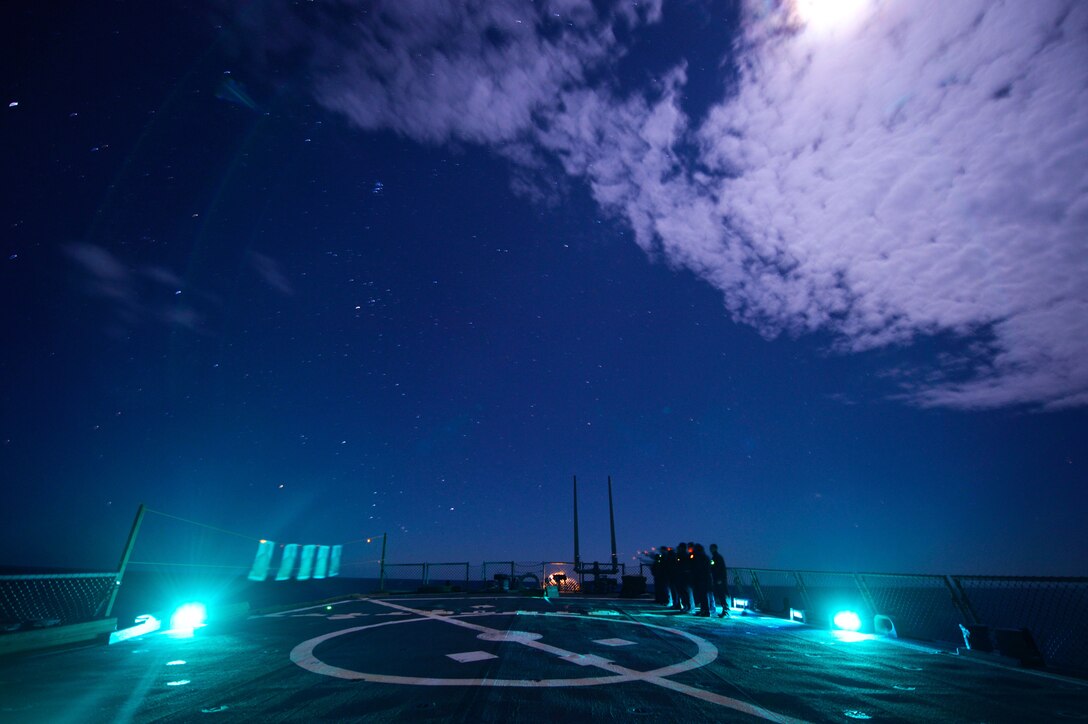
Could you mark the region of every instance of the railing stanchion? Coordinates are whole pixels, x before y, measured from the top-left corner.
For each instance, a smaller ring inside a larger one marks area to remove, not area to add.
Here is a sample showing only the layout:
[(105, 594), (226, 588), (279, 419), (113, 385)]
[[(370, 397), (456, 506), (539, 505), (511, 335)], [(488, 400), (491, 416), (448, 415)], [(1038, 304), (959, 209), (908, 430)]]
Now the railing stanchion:
[(386, 555), (387, 533), (383, 533), (382, 540), (382, 549), (380, 563), (379, 591), (384, 593), (385, 589), (385, 569)]
[(117, 576), (106, 607), (105, 614), (105, 618), (109, 618), (112, 612), (113, 607), (139, 531), (145, 511), (145, 506), (142, 502), (138, 508), (128, 539), (119, 564)]

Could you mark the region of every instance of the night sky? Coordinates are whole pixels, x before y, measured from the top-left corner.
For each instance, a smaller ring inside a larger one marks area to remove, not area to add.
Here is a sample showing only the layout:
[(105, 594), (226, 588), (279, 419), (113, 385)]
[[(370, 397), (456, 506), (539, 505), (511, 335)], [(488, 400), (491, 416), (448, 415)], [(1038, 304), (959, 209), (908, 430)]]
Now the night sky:
[(1081, 2), (731, 2), (488, 1), (317, 2), (290, 3), (4, 2), (0, 291), (0, 564), (108, 568), (115, 564), (138, 505), (276, 542), (339, 543), (388, 531), (390, 561), (571, 560), (570, 475), (579, 475), (583, 559), (608, 560), (606, 476), (613, 475), (620, 559), (680, 539), (719, 543), (732, 565), (850, 571), (1086, 575), (1088, 565), (1088, 4)]

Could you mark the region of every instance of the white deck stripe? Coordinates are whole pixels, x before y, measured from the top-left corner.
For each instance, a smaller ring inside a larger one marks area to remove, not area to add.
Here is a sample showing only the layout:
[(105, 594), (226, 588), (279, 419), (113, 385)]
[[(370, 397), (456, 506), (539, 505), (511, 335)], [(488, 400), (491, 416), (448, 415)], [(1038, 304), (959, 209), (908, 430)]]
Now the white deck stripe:
[[(379, 626), (406, 623), (428, 619), (440, 621), (493, 636), (501, 636), (504, 631), (471, 623), (454, 616), (435, 614), (386, 601), (371, 599), (371, 603), (416, 615), (417, 619), (401, 619), (368, 626), (363, 626), (330, 633), (299, 644), (291, 653), (291, 661), (315, 673), (348, 679), (400, 684), (433, 685), (547, 687), (593, 685), (634, 681), (643, 681), (752, 716), (779, 724), (803, 724), (802, 720), (782, 715), (752, 704), (670, 680), (666, 676), (706, 665), (717, 658), (717, 649), (701, 638), (676, 629), (623, 619), (615, 622), (661, 629), (694, 641), (700, 649), (695, 657), (679, 664), (645, 672), (630, 669), (593, 655), (582, 655), (526, 637), (512, 637), (507, 640), (569, 661), (578, 660), (581, 666), (592, 666), (610, 672), (615, 676), (578, 679), (507, 680), (495, 679), (448, 679), (424, 677), (405, 677), (363, 673), (328, 665), (316, 658), (314, 650), (321, 642), (334, 637)], [(557, 614), (536, 614), (528, 612), (532, 615), (552, 616)]]

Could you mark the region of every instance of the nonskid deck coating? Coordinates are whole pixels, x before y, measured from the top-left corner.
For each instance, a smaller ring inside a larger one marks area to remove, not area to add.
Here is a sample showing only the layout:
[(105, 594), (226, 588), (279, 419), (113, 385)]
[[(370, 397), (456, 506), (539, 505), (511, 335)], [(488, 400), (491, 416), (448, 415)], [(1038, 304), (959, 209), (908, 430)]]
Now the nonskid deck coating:
[(609, 721), (1056, 721), (1088, 718), (1088, 683), (986, 664), (928, 648), (879, 639), (843, 642), (829, 632), (756, 616), (704, 619), (670, 613), (647, 601), (563, 597), (556, 599), (460, 596), (367, 599), (299, 609), (201, 629), (190, 639), (159, 633), (117, 644), (0, 661), (0, 722), (249, 720), (272, 721), (557, 721), (593, 718)]

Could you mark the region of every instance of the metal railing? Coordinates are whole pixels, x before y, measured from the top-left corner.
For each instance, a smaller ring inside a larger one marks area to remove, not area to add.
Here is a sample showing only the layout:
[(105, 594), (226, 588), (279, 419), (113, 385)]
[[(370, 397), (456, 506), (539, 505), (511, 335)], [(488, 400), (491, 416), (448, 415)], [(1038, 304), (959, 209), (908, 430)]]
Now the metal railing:
[(1088, 578), (968, 576), (951, 576), (951, 580), (962, 596), (974, 621), (996, 628), (1028, 629), (1047, 663), (1088, 672)]
[[(1028, 631), (1048, 666), (1088, 674), (1088, 577), (1027, 577), (833, 572), (730, 567), (730, 595), (748, 599), (753, 609), (774, 615), (788, 616), (791, 608), (803, 610), (808, 623), (826, 625), (837, 611), (849, 608), (871, 623), (877, 615), (890, 618), (899, 637), (957, 645), (963, 641), (961, 625)], [(0, 576), (0, 625), (5, 630), (81, 622), (107, 616), (111, 596), (117, 588), (118, 572)], [(578, 592), (583, 582), (571, 562), (522, 562), (512, 561), (487, 561), (479, 565), (463, 562), (385, 563), (385, 591), (415, 591), (423, 589), (475, 591), (506, 588), (537, 589), (557, 583), (561, 592)], [(649, 564), (639, 564), (638, 573), (649, 578)], [(627, 569), (621, 564), (621, 577)]]
[(399, 564), (389, 563), (384, 564), (386, 587), (392, 589), (406, 585), (429, 586), (468, 586), (470, 579), (470, 564), (466, 562), (454, 562), (434, 563), (424, 562)]
[[(510, 560), (506, 561), (486, 561), (478, 565), (467, 563), (385, 563), (385, 589), (392, 591), (402, 590), (413, 591), (423, 587), (435, 587), (445, 584), (465, 590), (476, 591), (490, 588), (539, 589), (549, 585), (557, 585), (561, 592), (575, 592), (580, 590), (584, 578), (574, 572), (574, 562), (528, 562)], [(619, 577), (623, 576), (626, 571), (626, 564), (619, 564)], [(592, 578), (592, 574), (588, 570), (585, 575)], [(603, 579), (608, 571), (602, 571)]]
[(13, 575), (0, 575), (0, 625), (6, 631), (74, 623), (105, 617), (111, 595), (116, 587), (117, 573), (113, 572)]
[(755, 610), (788, 616), (790, 607), (804, 610), (807, 622), (826, 625), (837, 611), (851, 609), (870, 622), (876, 614), (890, 618), (899, 637), (963, 645), (962, 626), (983, 625), (992, 629), (1027, 629), (1047, 664), (1072, 671), (1088, 672), (1088, 577), (1027, 577), (827, 572), (746, 568), (731, 568), (730, 595), (747, 598)]

